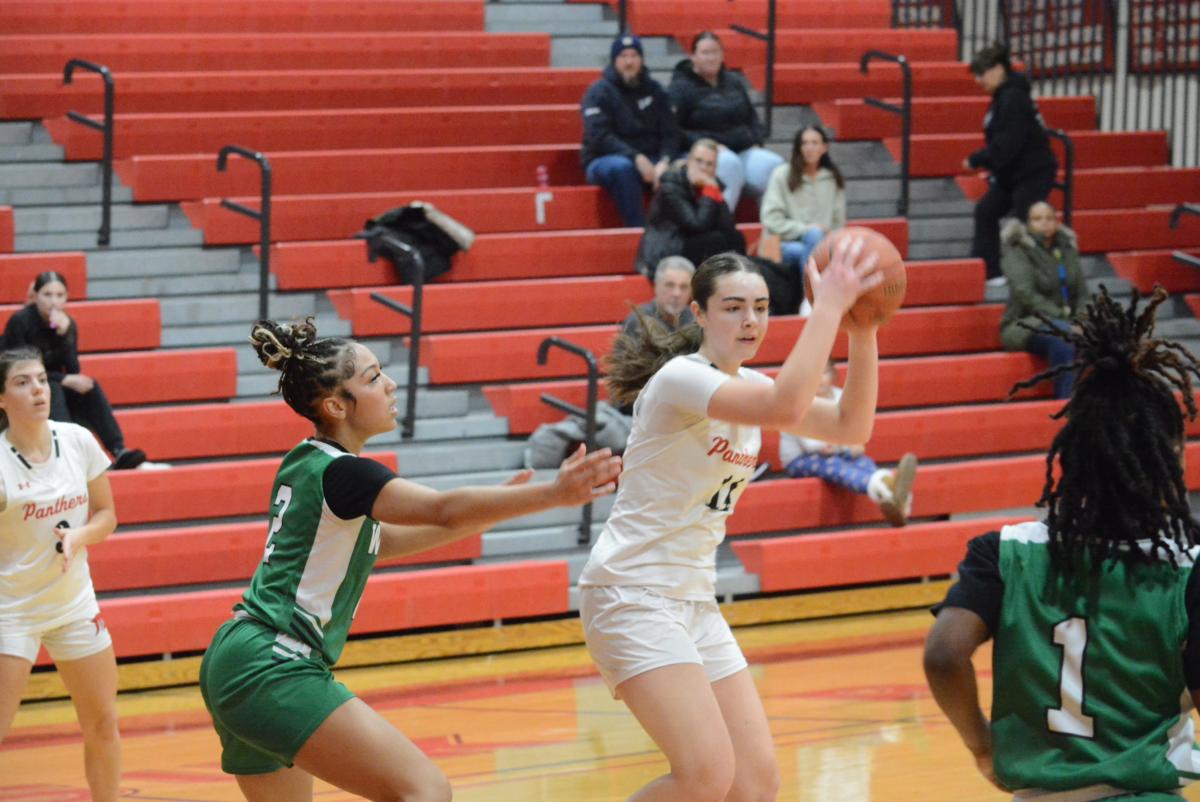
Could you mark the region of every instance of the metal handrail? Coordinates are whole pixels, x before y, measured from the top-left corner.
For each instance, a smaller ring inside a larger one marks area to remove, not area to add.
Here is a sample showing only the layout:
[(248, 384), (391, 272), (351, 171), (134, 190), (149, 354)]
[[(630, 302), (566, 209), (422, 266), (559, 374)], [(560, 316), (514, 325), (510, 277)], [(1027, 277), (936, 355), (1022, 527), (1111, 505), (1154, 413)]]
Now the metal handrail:
[(619, 0), (618, 7), (618, 36), (624, 35), (627, 31), (627, 21), (628, 17), (627, 10), (627, 0)]
[[(598, 398), (599, 365), (596, 358), (592, 352), (582, 347), (558, 337), (548, 337), (540, 343), (537, 355), (537, 364), (545, 366), (550, 348), (557, 347), (584, 359), (587, 365), (587, 407), (582, 408), (546, 393), (541, 394), (541, 401), (566, 413), (583, 417), (585, 421), (585, 448), (590, 454), (595, 444), (596, 418), (596, 409)], [(578, 545), (586, 545), (590, 544), (593, 513), (593, 506), (590, 502), (583, 506), (578, 539)]]
[(1169, 226), (1172, 230), (1178, 228), (1180, 218), (1187, 214), (1200, 216), (1200, 206), (1194, 204), (1182, 203), (1176, 206), (1172, 211), (1169, 221)]
[(860, 62), (860, 72), (865, 75), (869, 72), (868, 67), (871, 60), (881, 60), (898, 64), (901, 70), (903, 79), (903, 91), (901, 105), (892, 104), (876, 98), (865, 97), (863, 103), (900, 116), (902, 128), (901, 139), (901, 189), (897, 209), (899, 216), (907, 216), (909, 205), (911, 129), (912, 77), (910, 64), (905, 56), (892, 54), (877, 50), (869, 50), (862, 55)]
[(258, 221), (260, 225), (260, 246), (259, 319), (266, 319), (268, 315), (271, 209), (271, 168), (267, 157), (260, 152), (254, 151), (235, 145), (226, 145), (219, 151), (216, 168), (220, 173), (225, 171), (229, 154), (233, 153), (256, 162), (260, 166), (261, 177), (260, 212), (233, 201), (226, 199), (221, 199), (221, 206), (237, 213)]
[(1052, 187), (1060, 189), (1063, 194), (1063, 219), (1065, 225), (1070, 226), (1072, 222), (1075, 149), (1071, 137), (1063, 129), (1046, 129), (1047, 136), (1062, 141), (1064, 148), (1064, 176), (1063, 181), (1055, 181)]
[(411, 439), (415, 434), (416, 405), (423, 312), (423, 293), (425, 270), (423, 257), (418, 249), (390, 233), (381, 231), (366, 238), (368, 261), (375, 262), (383, 254), (400, 272), (395, 253), (400, 252), (406, 254), (412, 262), (411, 278), (412, 294), (412, 304), (409, 306), (376, 292), (369, 295), (372, 300), (406, 316), (410, 319), (410, 342), (408, 363), (405, 413), (402, 422), (401, 431), (403, 439)]
[(776, 0), (768, 0), (767, 32), (763, 33), (738, 24), (734, 24), (730, 26), (732, 30), (752, 38), (766, 43), (766, 67), (764, 93), (764, 121), (768, 139), (771, 134), (772, 128), (774, 97), (774, 76), (775, 70), (777, 17)]
[(98, 73), (104, 82), (105, 91), (103, 123), (99, 123), (80, 113), (73, 111), (68, 111), (66, 116), (73, 121), (103, 133), (101, 226), (98, 231), (98, 245), (105, 246), (109, 245), (111, 238), (112, 174), (114, 128), (113, 123), (115, 89), (114, 80), (108, 67), (82, 59), (72, 59), (64, 65), (63, 80), (64, 85), (72, 85), (74, 69), (79, 68)]

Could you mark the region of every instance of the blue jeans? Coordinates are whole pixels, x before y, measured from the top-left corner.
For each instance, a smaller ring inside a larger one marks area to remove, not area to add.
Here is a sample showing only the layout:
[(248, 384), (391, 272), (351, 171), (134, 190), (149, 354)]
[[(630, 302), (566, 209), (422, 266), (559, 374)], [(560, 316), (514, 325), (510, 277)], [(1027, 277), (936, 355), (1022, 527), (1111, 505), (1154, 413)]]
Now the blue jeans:
[(645, 227), (645, 219), (643, 181), (632, 159), (622, 155), (611, 154), (594, 159), (588, 163), (585, 170), (587, 183), (603, 187), (612, 198), (626, 227)]
[(783, 263), (797, 269), (802, 275), (812, 250), (824, 239), (824, 231), (818, 226), (811, 226), (799, 240), (781, 242), (781, 247)]
[(760, 198), (765, 191), (770, 176), (775, 167), (784, 163), (784, 159), (774, 152), (758, 146), (754, 146), (738, 153), (725, 147), (719, 151), (716, 170), (716, 175), (724, 187), (723, 195), (731, 211), (736, 209), (744, 187), (748, 186), (755, 198)]
[[(1036, 332), (1031, 335), (1026, 349), (1035, 355), (1047, 359), (1051, 368), (1072, 363), (1075, 358), (1075, 349), (1072, 344), (1051, 334)], [(1066, 371), (1053, 378), (1054, 396), (1057, 400), (1068, 398), (1071, 394), (1075, 377), (1074, 371)], [(1063, 321), (1054, 321), (1055, 327), (1061, 331), (1069, 330), (1069, 324)]]

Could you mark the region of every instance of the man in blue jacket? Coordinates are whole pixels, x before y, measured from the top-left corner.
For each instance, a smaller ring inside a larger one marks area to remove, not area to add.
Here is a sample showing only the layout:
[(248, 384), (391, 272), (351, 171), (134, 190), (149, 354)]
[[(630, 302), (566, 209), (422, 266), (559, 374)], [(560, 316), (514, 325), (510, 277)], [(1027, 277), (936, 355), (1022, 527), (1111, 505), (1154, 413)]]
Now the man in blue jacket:
[(651, 78), (644, 65), (642, 44), (636, 36), (625, 34), (614, 40), (610, 53), (610, 63), (599, 80), (589, 87), (581, 103), (584, 130), (581, 156), (588, 183), (602, 187), (612, 196), (625, 225), (631, 227), (644, 227), (644, 187), (656, 188), (671, 159), (680, 154), (682, 142), (666, 93), (660, 84)]

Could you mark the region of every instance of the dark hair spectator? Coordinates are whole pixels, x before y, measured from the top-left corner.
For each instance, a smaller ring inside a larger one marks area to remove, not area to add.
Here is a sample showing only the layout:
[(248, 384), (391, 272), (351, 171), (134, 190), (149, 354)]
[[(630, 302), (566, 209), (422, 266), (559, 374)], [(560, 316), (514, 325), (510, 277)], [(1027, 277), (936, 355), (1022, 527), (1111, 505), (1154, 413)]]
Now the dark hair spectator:
[(714, 139), (719, 145), (716, 174), (723, 186), (723, 194), (730, 209), (735, 210), (744, 188), (748, 187), (756, 199), (764, 193), (770, 173), (784, 161), (779, 155), (763, 147), (767, 132), (754, 107), (749, 83), (742, 74), (725, 68), (723, 47), (718, 35), (704, 30), (692, 40), (691, 57), (680, 61), (675, 67), (668, 90), (677, 121), (689, 145), (702, 138)]
[(798, 131), (794, 137), (790, 162), (776, 168), (772, 174), (760, 208), (761, 220), (767, 234), (780, 237), (782, 262), (802, 271), (812, 250), (831, 231), (846, 224), (846, 201), (843, 176), (829, 155), (829, 136), (820, 125), (809, 125)]
[[(1071, 341), (1054, 335), (1052, 329), (1065, 330), (1075, 324), (1083, 313), (1090, 296), (1081, 268), (1076, 235), (1072, 230), (1059, 224), (1054, 208), (1046, 202), (1039, 202), (1030, 207), (1027, 226), (1016, 220), (1011, 221), (1003, 230), (1001, 267), (1009, 285), (1009, 296), (1001, 325), (1001, 341), (1006, 349), (1014, 351), (1025, 350), (1047, 359), (1052, 369), (1074, 363), (1075, 351)], [(1067, 371), (1057, 375), (1054, 382), (1055, 398), (1069, 398), (1074, 375)]]
[(123, 434), (113, 414), (111, 405), (99, 383), (81, 371), (78, 355), (78, 327), (66, 311), (68, 296), (66, 279), (56, 272), (48, 271), (38, 275), (33, 284), (33, 301), (10, 317), (4, 332), (5, 348), (34, 347), (41, 355), (51, 387), (51, 420), (80, 423), (93, 431), (114, 458), (113, 469), (128, 469), (137, 467), (145, 462), (146, 454), (140, 449), (126, 447)]
[(626, 226), (641, 227), (645, 224), (644, 185), (656, 189), (671, 160), (682, 152), (683, 146), (665, 90), (649, 74), (644, 65), (642, 44), (636, 36), (625, 34), (614, 40), (610, 49), (610, 61), (601, 78), (590, 86), (583, 97), (581, 108), (584, 129), (581, 156), (588, 183), (601, 186), (611, 195)]
[(977, 82), (992, 98), (984, 123), (985, 147), (970, 154), (964, 161), (963, 168), (989, 171), (989, 189), (974, 207), (974, 233), (971, 255), (984, 260), (989, 284), (998, 285), (1005, 283), (1000, 269), (999, 222), (1003, 217), (1011, 215), (1024, 220), (1032, 203), (1046, 199), (1055, 181), (1058, 165), (1050, 146), (1042, 117), (1031, 95), (1031, 86), (1026, 76), (1012, 70), (1007, 47), (995, 43), (979, 51), (970, 63)]

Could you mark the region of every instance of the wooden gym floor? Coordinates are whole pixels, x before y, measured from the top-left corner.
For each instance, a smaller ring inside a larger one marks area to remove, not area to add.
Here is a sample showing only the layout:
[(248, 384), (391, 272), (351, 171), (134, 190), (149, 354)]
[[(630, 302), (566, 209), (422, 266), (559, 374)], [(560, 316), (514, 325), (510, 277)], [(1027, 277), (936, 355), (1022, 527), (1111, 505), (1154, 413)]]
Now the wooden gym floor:
[[(925, 612), (903, 612), (736, 629), (770, 716), (783, 782), (779, 802), (865, 802), (869, 800), (969, 801), (1007, 798), (976, 775), (973, 764), (929, 695), (920, 668), (921, 647), (931, 619)], [(666, 769), (664, 760), (623, 706), (609, 697), (582, 647), (561, 647), (524, 652), (339, 671), (342, 680), (419, 744), (451, 777), (457, 802), (618, 801)], [(123, 797), (154, 802), (221, 802), (240, 799), (234, 781), (219, 771), (219, 748), (195, 686), (120, 695), (124, 758)], [(73, 711), (66, 701), (23, 704), (7, 742), (0, 749), (0, 802), (74, 802), (88, 799)], [(321, 802), (338, 802), (354, 798), (318, 782), (316, 797)], [(981, 691), (991, 696), (986, 670), (981, 679)], [(978, 664), (985, 670), (991, 654), (983, 650)]]

